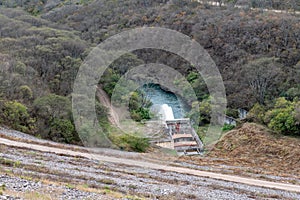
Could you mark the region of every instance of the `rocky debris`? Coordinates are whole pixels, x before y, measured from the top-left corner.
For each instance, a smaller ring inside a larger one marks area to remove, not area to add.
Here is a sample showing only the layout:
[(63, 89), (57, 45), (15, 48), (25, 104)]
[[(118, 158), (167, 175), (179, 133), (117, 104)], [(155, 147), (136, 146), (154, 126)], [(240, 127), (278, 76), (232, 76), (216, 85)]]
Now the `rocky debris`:
[(12, 179), (11, 177), (5, 175), (1, 175), (0, 178), (0, 185), (5, 185), (5, 188), (11, 189), (16, 192), (34, 191), (35, 191), (40, 188), (41, 188), (41, 183), (39, 182), (34, 182), (26, 180), (19, 178)]
[(9, 195), (0, 195), (0, 200), (21, 200), (21, 198), (8, 196)]
[(46, 179), (53, 181), (68, 183), (73, 186), (64, 186), (48, 185), (44, 184), (39, 181), (32, 181), (6, 175), (0, 175), (0, 185), (5, 184), (8, 190), (25, 192), (32, 191), (39, 191), (45, 188), (52, 191), (61, 191), (58, 195), (59, 199), (97, 199), (111, 198), (101, 194), (82, 191), (75, 188), (78, 185), (88, 185), (89, 187), (98, 188), (110, 191), (117, 191), (125, 195), (122, 199), (126, 199), (126, 194), (142, 195), (154, 199), (165, 197), (169, 199), (243, 199), (252, 199), (258, 196), (267, 198), (282, 199), (300, 199), (300, 194), (277, 190), (263, 188), (200, 177), (165, 171), (144, 168), (104, 162), (83, 158), (70, 157), (18, 148), (16, 149), (0, 145), (1, 150), (0, 157), (4, 159), (19, 163), (14, 166), (2, 166), (3, 170), (9, 171), (13, 171), (14, 175), (31, 176), (35, 178)]
[[(61, 191), (58, 199), (64, 200), (68, 199), (72, 200), (77, 199), (75, 200), (93, 199), (97, 200), (98, 199), (113, 199), (111, 198), (105, 197), (104, 195), (96, 193), (81, 191), (77, 189), (69, 188), (66, 186), (62, 186), (50, 184), (42, 184), (44, 183), (34, 181), (26, 180), (22, 178), (14, 177), (7, 175), (1, 175), (0, 178), (0, 185), (4, 184), (6, 189), (5, 190), (13, 191), (17, 194), (22, 194), (26, 193), (33, 192), (33, 193), (45, 190), (45, 189), (50, 193), (57, 193), (57, 191)], [(17, 197), (13, 197), (6, 195), (0, 195), (0, 200), (20, 200), (23, 198)], [(50, 196), (50, 194), (44, 194), (46, 196)], [(42, 192), (40, 193), (42, 194), (44, 193)]]

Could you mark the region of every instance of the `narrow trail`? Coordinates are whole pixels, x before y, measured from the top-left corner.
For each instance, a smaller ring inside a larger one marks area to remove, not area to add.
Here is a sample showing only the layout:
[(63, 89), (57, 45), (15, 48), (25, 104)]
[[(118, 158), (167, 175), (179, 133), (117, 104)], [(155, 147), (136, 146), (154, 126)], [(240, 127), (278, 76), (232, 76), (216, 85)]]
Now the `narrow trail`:
[(110, 156), (111, 157), (98, 154), (86, 153), (69, 150), (52, 147), (44, 146), (35, 144), (31, 144), (0, 138), (0, 144), (8, 146), (21, 148), (25, 148), (42, 152), (48, 152), (57, 154), (62, 155), (66, 155), (76, 157), (81, 157), (101, 161), (122, 165), (127, 165), (150, 169), (161, 170), (180, 173), (182, 174), (193, 175), (201, 177), (205, 177), (215, 179), (255, 186), (259, 187), (276, 189), (281, 190), (295, 192), (300, 193), (300, 185), (295, 185), (283, 183), (274, 182), (259, 180), (251, 178), (247, 178), (236, 176), (210, 172), (192, 169), (181, 167), (176, 167), (158, 164), (145, 161), (141, 161), (123, 158), (118, 158)]
[(101, 104), (108, 108), (109, 112), (109, 116), (108, 118), (111, 124), (119, 128), (120, 128), (119, 117), (116, 111), (116, 110), (111, 103), (110, 99), (106, 92), (100, 87), (102, 86), (98, 86), (97, 89), (96, 93), (96, 97), (97, 97)]

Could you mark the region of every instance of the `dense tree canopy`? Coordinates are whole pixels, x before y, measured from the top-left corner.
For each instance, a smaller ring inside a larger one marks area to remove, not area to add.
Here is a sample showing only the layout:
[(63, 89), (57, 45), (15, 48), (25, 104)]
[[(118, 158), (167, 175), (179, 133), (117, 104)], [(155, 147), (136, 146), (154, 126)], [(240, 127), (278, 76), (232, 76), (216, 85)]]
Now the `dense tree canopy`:
[[(235, 1), (230, 0), (218, 1), (220, 6), (212, 6), (207, 0), (202, 4), (195, 1), (185, 0), (74, 0), (0, 0), (0, 95), (1, 123), (20, 130), (25, 130), (33, 134), (37, 132), (43, 137), (60, 141), (70, 142), (78, 140), (70, 111), (70, 96), (73, 84), (79, 68), (85, 58), (93, 47), (111, 36), (126, 30), (138, 27), (164, 27), (176, 30), (187, 35), (202, 45), (209, 53), (221, 72), (226, 89), (228, 104), (232, 110), (239, 108), (251, 109), (253, 105), (257, 112), (267, 111), (274, 100), (280, 97), (285, 97), (287, 101), (291, 102), (294, 109), (299, 109), (298, 100), (300, 92), (300, 19), (298, 14), (293, 11), (299, 10), (299, 0), (271, 1), (258, 0), (248, 1)], [(203, 112), (202, 118), (206, 123), (209, 119), (209, 96), (205, 83), (193, 67), (183, 59), (171, 53), (152, 49), (143, 49), (131, 53), (114, 62), (106, 72), (100, 82), (104, 88), (110, 95), (119, 79), (131, 68), (145, 63), (161, 63), (170, 66), (185, 76), (195, 90), (199, 103)], [(276, 112), (271, 110), (268, 115), (273, 119), (267, 122), (263, 119), (258, 119), (276, 131), (288, 131), (277, 122), (284, 120), (295, 124), (299, 118), (298, 114), (292, 115), (293, 119), (289, 119), (290, 108), (285, 108), (280, 115), (275, 115), (279, 108), (273, 107)], [(134, 94), (131, 99), (132, 109), (139, 112), (139, 116), (149, 114), (136, 103), (144, 100)], [(98, 104), (98, 116), (103, 124), (107, 122), (107, 111)], [(261, 8), (274, 9), (282, 9), (289, 12), (280, 13), (268, 11)], [(176, 84), (182, 84), (179, 79)], [(233, 7), (240, 4), (240, 8)], [(13, 116), (14, 120), (8, 120)]]

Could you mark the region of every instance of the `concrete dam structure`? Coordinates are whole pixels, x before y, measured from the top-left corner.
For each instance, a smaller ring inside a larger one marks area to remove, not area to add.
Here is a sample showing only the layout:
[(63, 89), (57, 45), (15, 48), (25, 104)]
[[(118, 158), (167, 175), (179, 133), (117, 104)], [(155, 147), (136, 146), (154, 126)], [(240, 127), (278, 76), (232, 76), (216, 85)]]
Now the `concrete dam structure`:
[(192, 126), (189, 118), (175, 119), (173, 113), (172, 108), (166, 104), (160, 105), (159, 114), (160, 118), (165, 125), (165, 130), (166, 136), (163, 141), (157, 141), (156, 144), (157, 145), (164, 148), (175, 149), (178, 155), (192, 155), (199, 154), (203, 149), (203, 144), (195, 131)]

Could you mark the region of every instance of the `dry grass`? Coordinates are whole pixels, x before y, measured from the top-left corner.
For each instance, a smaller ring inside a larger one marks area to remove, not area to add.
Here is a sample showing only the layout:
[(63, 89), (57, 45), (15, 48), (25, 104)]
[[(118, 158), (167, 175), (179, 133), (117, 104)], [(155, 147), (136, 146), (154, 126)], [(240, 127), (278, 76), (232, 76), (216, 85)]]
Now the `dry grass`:
[[(67, 182), (59, 181), (55, 181), (43, 178), (44, 179), (40, 179), (35, 177), (23, 176), (20, 177), (24, 179), (38, 182), (39, 181), (45, 185), (65, 186), (65, 187), (79, 190), (80, 191), (101, 194), (113, 199), (121, 199), (125, 197), (127, 195), (120, 192), (108, 189), (98, 188), (96, 188), (86, 184), (82, 184)], [(63, 189), (56, 189), (55, 193), (52, 192), (54, 191), (49, 191), (47, 187), (44, 187), (39, 190), (41, 191), (27, 192), (19, 192), (7, 190), (0, 190), (3, 194), (15, 197), (21, 197), (26, 200), (53, 200), (60, 199), (59, 196), (64, 192)], [(13, 173), (9, 173), (11, 174), (5, 174), (12, 176), (12, 177), (17, 175)], [(138, 198), (141, 199), (145, 199), (142, 197)]]
[[(191, 157), (181, 157), (179, 160), (186, 162), (210, 167), (214, 171), (220, 171), (220, 172), (250, 177), (254, 176), (261, 175), (261, 179), (269, 180), (269, 178), (263, 175), (274, 175), (291, 178), (290, 183), (299, 184), (292, 180), (296, 178), (300, 179), (300, 138), (296, 138), (278, 135), (271, 132), (266, 127), (251, 123), (246, 123), (241, 127), (229, 132), (221, 138), (221, 140), (214, 145), (206, 156), (202, 157), (195, 156)], [(229, 168), (234, 172), (229, 172), (222, 170), (224, 165), (233, 167)]]
[(268, 171), (283, 174), (299, 176), (300, 174), (300, 138), (295, 138), (277, 135), (272, 133), (262, 126), (256, 125), (257, 124), (246, 123), (239, 129), (228, 132), (214, 147), (209, 154), (210, 157), (224, 158), (234, 163), (236, 162), (240, 165), (250, 167), (261, 168)]
[(20, 192), (10, 191), (6, 191), (5, 194), (13, 197), (18, 197), (27, 200), (56, 200), (59, 198), (55, 198), (53, 195), (53, 194), (48, 193), (44, 193), (35, 191), (29, 192)]
[(23, 198), (25, 199), (36, 200), (52, 200), (51, 195), (49, 194), (44, 194), (37, 192), (27, 192), (25, 193)]

